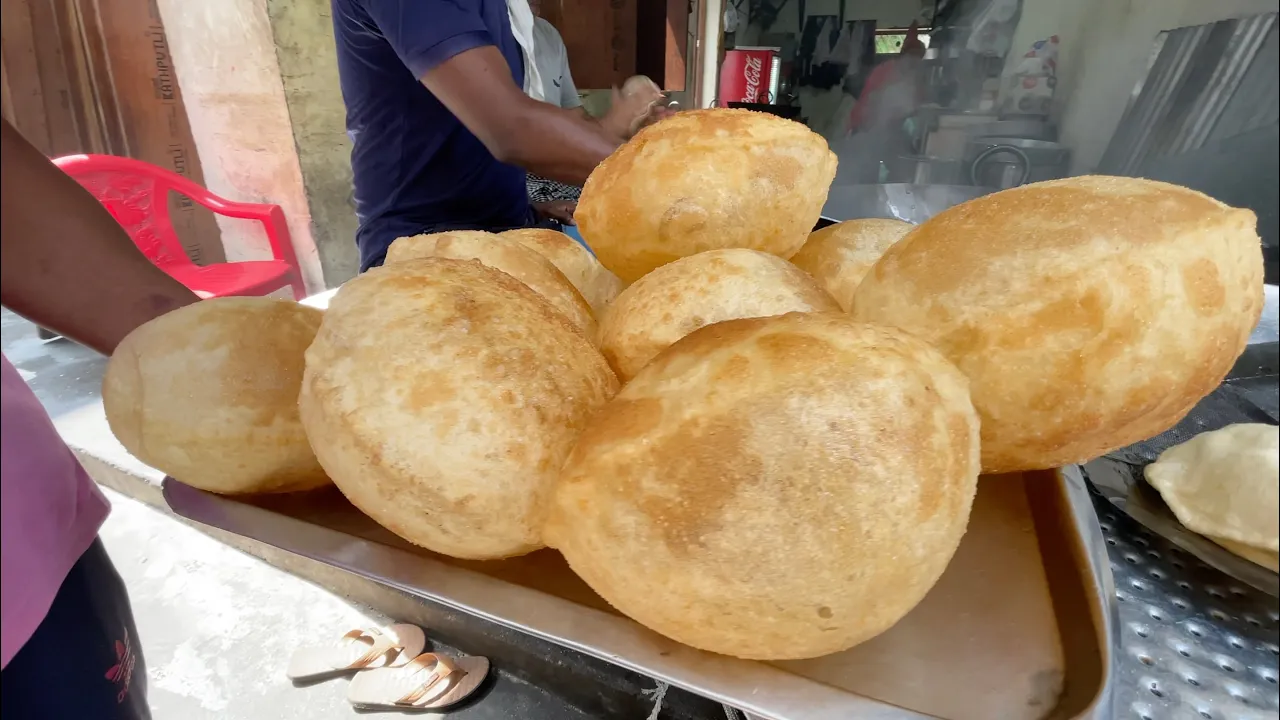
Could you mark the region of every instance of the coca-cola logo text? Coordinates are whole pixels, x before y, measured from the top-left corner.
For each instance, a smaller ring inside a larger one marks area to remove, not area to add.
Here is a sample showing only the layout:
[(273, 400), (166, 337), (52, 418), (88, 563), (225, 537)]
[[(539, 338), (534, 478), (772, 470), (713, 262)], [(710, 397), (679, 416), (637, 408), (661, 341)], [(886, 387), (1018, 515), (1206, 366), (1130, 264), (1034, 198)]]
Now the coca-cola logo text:
[(744, 96), (744, 102), (759, 102), (759, 92), (762, 78), (763, 58), (750, 56), (746, 58), (743, 68), (744, 77), (746, 81), (746, 86)]

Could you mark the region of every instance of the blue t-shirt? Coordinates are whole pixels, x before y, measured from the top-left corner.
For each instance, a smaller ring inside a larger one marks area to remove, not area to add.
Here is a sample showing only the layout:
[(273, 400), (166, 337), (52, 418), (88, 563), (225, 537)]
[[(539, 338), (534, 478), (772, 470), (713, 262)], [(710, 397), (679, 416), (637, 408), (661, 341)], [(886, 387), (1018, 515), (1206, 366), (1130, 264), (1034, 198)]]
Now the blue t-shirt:
[(421, 84), (420, 78), (432, 68), (462, 52), (485, 45), (495, 45), (507, 61), (516, 85), (522, 85), (524, 73), (522, 54), (511, 29), (505, 0), (331, 0), (341, 89), (347, 111), (347, 130), (353, 144), (352, 158), (361, 270), (380, 264), (390, 243), (401, 236), (455, 229), (503, 230), (532, 223), (523, 169), (499, 162), (471, 132)]

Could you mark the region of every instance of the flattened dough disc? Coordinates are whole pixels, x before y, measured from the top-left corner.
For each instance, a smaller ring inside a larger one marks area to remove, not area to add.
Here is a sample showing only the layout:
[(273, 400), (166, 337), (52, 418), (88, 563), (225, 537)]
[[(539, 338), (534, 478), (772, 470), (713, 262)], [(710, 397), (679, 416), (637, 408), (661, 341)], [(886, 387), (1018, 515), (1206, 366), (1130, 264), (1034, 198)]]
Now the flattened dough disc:
[(1144, 468), (1146, 480), (1157, 489), (1176, 516), (1187, 528), (1218, 541), (1224, 540), (1275, 553), (1280, 549), (1280, 427), (1251, 423), (1230, 425), (1223, 429), (1203, 434), (1163, 452), (1156, 462)]

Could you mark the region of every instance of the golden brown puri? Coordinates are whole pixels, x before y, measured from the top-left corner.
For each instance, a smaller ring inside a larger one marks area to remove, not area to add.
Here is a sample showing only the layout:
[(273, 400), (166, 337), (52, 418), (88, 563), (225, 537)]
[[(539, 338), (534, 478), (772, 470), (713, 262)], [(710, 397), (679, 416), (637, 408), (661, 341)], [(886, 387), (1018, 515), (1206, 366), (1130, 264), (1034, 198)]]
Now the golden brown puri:
[(350, 280), (333, 299), (315, 341), (306, 353), (306, 372), (300, 399), (301, 415), (320, 462), (351, 502), (387, 529), (417, 545), (454, 557), (484, 559), (511, 556), (536, 550), (553, 481), (589, 415), (617, 391), (618, 383), (601, 355), (568, 320), (528, 286), (477, 261), (430, 258), (395, 262)]
[(193, 487), (222, 494), (289, 492), (317, 488), (330, 482), (312, 452), (299, 417), (297, 401), (303, 374), (303, 358), (320, 325), (323, 313), (290, 300), (267, 298), (226, 298), (206, 300), (171, 312), (140, 326), (123, 340), (110, 359), (104, 375), (102, 394), (107, 421), (121, 444), (140, 460)]
[(843, 310), (849, 311), (854, 293), (863, 278), (889, 247), (909, 232), (913, 226), (909, 223), (892, 219), (857, 219), (838, 223), (811, 233), (804, 246), (791, 259), (792, 263), (812, 276), (829, 293), (833, 296)]
[(710, 109), (678, 113), (644, 129), (600, 164), (587, 180), (574, 217), (580, 230), (602, 264), (630, 284), (651, 270), (682, 257), (713, 249), (750, 248), (788, 258), (800, 248), (818, 219), (836, 170), (836, 159), (823, 138), (801, 124), (764, 113), (732, 109)]
[(983, 469), (990, 473), (1052, 467), (1082, 461), (1158, 434), (1173, 425), (1220, 383), (1244, 347), (1261, 311), (1263, 266), (1254, 215), (1188, 189), (1143, 179), (1087, 176), (1028, 185), (976, 199), (950, 209), (923, 223), (887, 251), (856, 291), (852, 313), (856, 319), (900, 327), (935, 345), (969, 377), (975, 405), (982, 419)]
[(617, 609), (655, 631), (697, 648), (749, 659), (805, 658), (841, 651), (885, 631), (917, 604), (941, 575), (965, 531), (979, 470), (978, 424), (963, 375), (937, 351), (900, 331), (857, 323), (842, 313), (792, 315), (727, 321), (699, 329), (662, 352), (592, 419), (564, 466), (545, 533), (547, 544), (562, 551), (572, 568)]
[(491, 233), (475, 231), (453, 231), (399, 238), (392, 243), (386, 254), (386, 264), (427, 257), (437, 257), (460, 260), (477, 259), (483, 264), (512, 276), (538, 293), (569, 320), (572, 325), (593, 341), (597, 333), (597, 326), (589, 305), (570, 280), (548, 259), (514, 239)]
[(622, 282), (599, 262), (585, 247), (564, 233), (540, 228), (529, 228), (501, 232), (502, 237), (515, 240), (537, 252), (554, 264), (578, 290), (589, 304), (597, 319), (623, 288)]
[(700, 327), (730, 319), (778, 315), (790, 312), (839, 312), (839, 306), (812, 278), (786, 261), (766, 253), (744, 249), (728, 249), (704, 252), (675, 261), (648, 274), (620, 294), (600, 321), (600, 348), (621, 380), (625, 383), (662, 350)]

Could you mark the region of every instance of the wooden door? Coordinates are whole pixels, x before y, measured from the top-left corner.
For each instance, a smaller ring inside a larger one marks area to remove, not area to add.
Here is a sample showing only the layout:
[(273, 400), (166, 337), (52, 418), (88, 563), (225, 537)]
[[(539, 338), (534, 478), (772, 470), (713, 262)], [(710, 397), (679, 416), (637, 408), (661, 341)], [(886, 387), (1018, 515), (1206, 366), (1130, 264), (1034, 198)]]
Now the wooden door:
[(579, 90), (602, 89), (619, 86), (636, 73), (637, 3), (654, 2), (666, 0), (542, 0), (539, 13), (559, 31), (567, 49), (571, 73)]
[(641, 0), (638, 11), (637, 40), (637, 73), (648, 76), (656, 82), (667, 92), (677, 92), (686, 90), (686, 73), (689, 26), (689, 19), (693, 4), (692, 0)]
[[(172, 170), (203, 186), (203, 179), (157, 6), (148, 0), (3, 0), (0, 21), (0, 76), (4, 117), (48, 157), (80, 153), (110, 154), (135, 158)], [(225, 260), (219, 230), (211, 214), (182, 196), (169, 198), (173, 224), (190, 257), (201, 265)]]
[(681, 91), (685, 89), (689, 18), (693, 0), (540, 0), (540, 14), (560, 32), (568, 52), (570, 68), (576, 85), (581, 90), (598, 90), (618, 86), (634, 74), (647, 75), (666, 91)]

